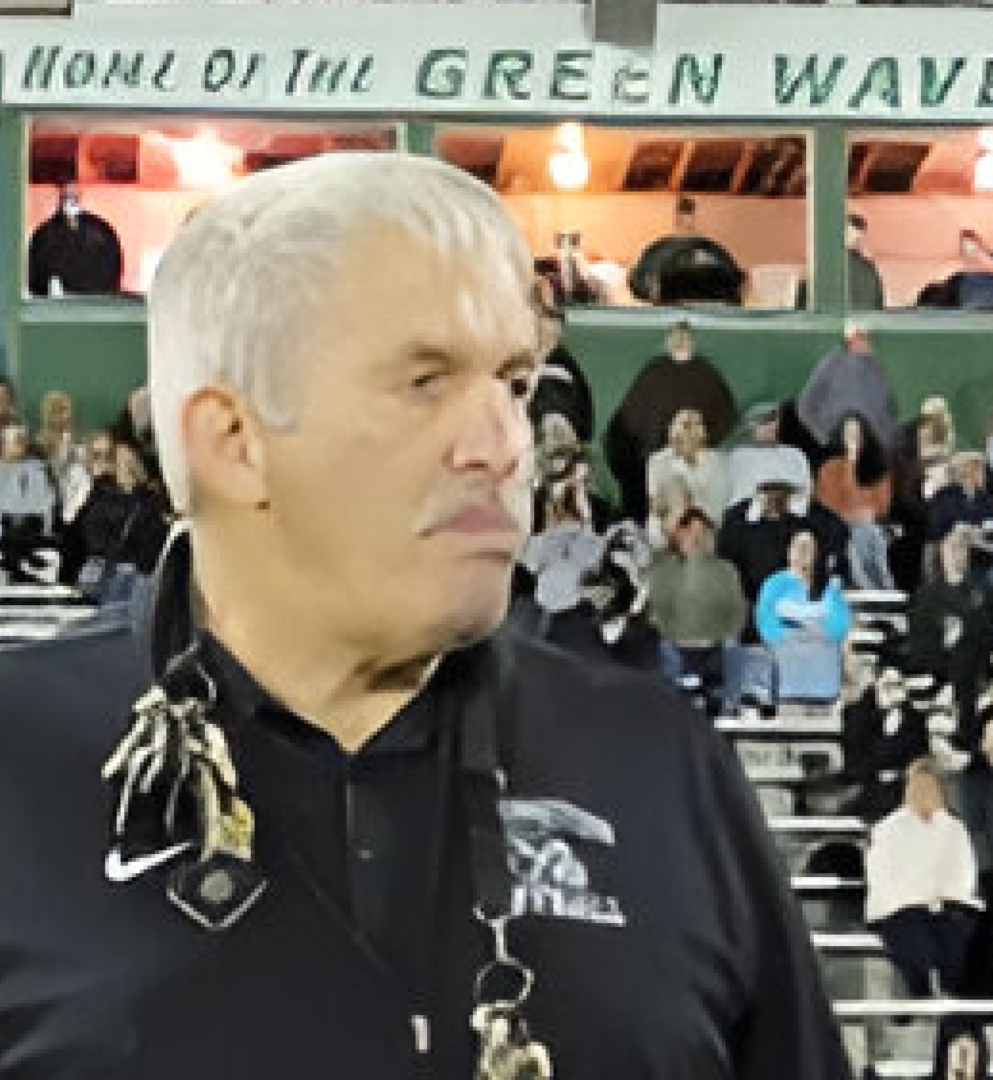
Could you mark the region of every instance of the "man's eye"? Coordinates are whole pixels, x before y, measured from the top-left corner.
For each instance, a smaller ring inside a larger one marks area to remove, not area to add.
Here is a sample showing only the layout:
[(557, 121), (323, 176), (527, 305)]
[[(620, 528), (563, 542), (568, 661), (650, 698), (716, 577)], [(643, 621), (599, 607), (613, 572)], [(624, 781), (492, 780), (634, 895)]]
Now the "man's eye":
[(532, 375), (522, 373), (513, 376), (507, 381), (513, 398), (517, 400), (526, 400), (530, 398), (535, 388), (536, 382), (536, 378)]
[(411, 386), (415, 389), (420, 390), (433, 389), (438, 387), (443, 381), (447, 373), (441, 370), (433, 370), (420, 373), (411, 379)]

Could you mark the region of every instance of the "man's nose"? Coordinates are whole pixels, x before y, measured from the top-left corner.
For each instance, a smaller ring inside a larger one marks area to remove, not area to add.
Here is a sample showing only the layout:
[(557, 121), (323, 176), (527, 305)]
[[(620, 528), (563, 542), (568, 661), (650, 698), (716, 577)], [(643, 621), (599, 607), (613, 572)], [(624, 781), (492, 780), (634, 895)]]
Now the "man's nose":
[(457, 469), (482, 468), (501, 479), (516, 473), (532, 447), (532, 431), (524, 402), (513, 395), (511, 389), (503, 379), (494, 379), (482, 386), (471, 407), (465, 411), (462, 426), (453, 449), (453, 466)]

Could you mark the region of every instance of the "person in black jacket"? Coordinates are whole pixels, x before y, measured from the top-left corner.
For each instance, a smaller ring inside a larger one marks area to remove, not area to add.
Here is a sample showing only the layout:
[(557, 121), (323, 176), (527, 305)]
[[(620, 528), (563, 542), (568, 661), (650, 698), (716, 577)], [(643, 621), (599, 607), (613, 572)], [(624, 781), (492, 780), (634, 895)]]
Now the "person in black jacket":
[(188, 221), (163, 259), (149, 298), (150, 386), (164, 476), (190, 527), (165, 556), (145, 636), (122, 629), (0, 657), (4, 742), (0, 773), (0, 1079), (161, 1080), (168, 1078), (471, 1077), (502, 1056), (521, 1063), (515, 1077), (839, 1080), (849, 1072), (805, 928), (739, 764), (714, 730), (654, 678), (582, 661), (499, 629), (530, 506), (528, 401), (538, 367), (530, 256), (490, 189), (436, 159), (403, 155), (334, 153), (259, 174)]

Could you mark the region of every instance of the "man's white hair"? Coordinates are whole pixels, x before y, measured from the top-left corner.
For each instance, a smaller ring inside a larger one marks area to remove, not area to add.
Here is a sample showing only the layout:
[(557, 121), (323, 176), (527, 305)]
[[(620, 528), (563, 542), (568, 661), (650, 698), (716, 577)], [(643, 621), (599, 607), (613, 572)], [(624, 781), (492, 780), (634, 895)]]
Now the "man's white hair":
[[(469, 254), (521, 279), (522, 296), (529, 296), (533, 278), (531, 254), (492, 190), (469, 175), (435, 159), (404, 154), (336, 153), (308, 159), (250, 177), (195, 213), (181, 229), (161, 261), (149, 294), (149, 380), (153, 420), (164, 478), (177, 511), (190, 509), (190, 486), (181, 426), (182, 405), (191, 395), (208, 386), (225, 386), (243, 395), (264, 423), (278, 430), (291, 430), (299, 412), (301, 379), (308, 356), (308, 330), (333, 301), (335, 275), (348, 272), (349, 244), (373, 228), (396, 228), (447, 256)], [(412, 257), (408, 251), (397, 250), (396, 259)]]

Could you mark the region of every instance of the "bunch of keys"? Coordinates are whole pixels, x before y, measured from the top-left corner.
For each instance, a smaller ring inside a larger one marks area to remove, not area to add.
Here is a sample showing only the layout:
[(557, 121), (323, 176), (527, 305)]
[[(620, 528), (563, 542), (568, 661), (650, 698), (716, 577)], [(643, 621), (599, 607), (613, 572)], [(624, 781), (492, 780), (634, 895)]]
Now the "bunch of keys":
[[(548, 1047), (531, 1039), (527, 1024), (521, 1013), (521, 1008), (529, 996), (533, 982), (533, 972), (508, 953), (506, 946), (506, 915), (488, 919), (477, 909), (477, 916), (493, 930), (495, 941), (495, 959), (486, 964), (477, 976), (475, 991), (476, 1004), (471, 1017), (471, 1025), (479, 1037), (479, 1053), (474, 1080), (551, 1080), (553, 1073)], [(493, 1002), (486, 1002), (488, 984), (499, 980), (517, 980), (519, 984), (516, 994), (509, 996), (497, 996)]]
[(173, 702), (161, 687), (155, 686), (134, 705), (134, 724), (103, 767), (104, 780), (111, 782), (120, 777), (120, 793), (114, 820), (114, 837), (118, 846), (124, 841), (133, 807), (143, 798), (160, 811), (164, 842), (176, 840), (178, 810), (185, 797), (195, 806), (198, 859), (179, 865), (169, 877), (168, 897), (195, 922), (209, 929), (226, 929), (252, 906), (267, 884), (252, 865), (254, 818), (248, 805), (237, 795), (237, 774), (222, 730), (208, 715), (216, 699), (216, 687), (201, 667), (198, 671), (207, 688), (206, 700), (193, 695)]

